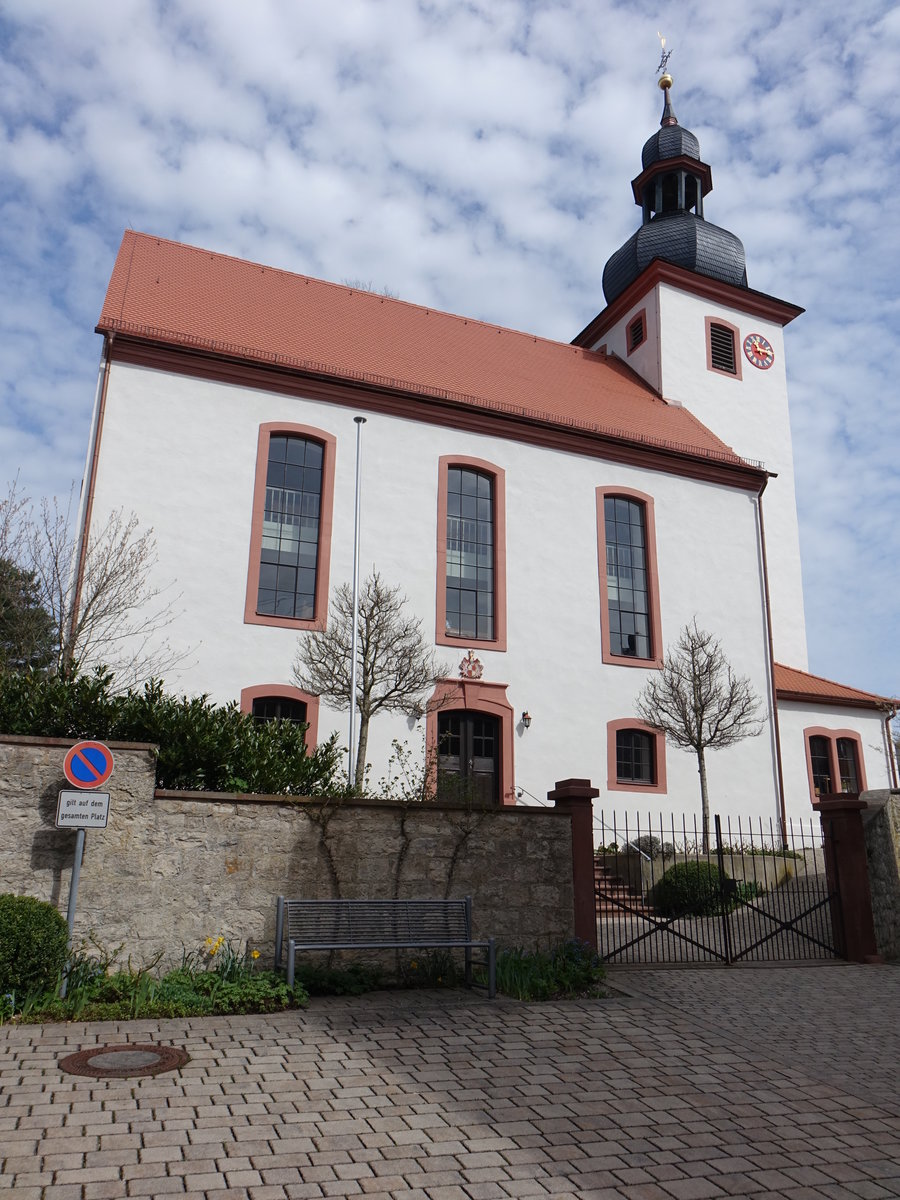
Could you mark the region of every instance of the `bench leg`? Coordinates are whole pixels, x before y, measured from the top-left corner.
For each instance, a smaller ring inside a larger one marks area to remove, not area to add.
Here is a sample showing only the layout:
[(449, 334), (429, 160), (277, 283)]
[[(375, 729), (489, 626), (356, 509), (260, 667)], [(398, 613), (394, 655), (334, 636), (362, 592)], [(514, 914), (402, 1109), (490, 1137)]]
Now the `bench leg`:
[(277, 900), (276, 911), (275, 940), (275, 949), (274, 970), (279, 971), (281, 967), (282, 947), (284, 928), (284, 896), (279, 896)]
[(472, 950), (470, 946), (466, 946), (465, 951), (465, 987), (471, 988), (473, 984), (472, 961)]
[(295, 944), (292, 938), (288, 942), (287, 967), (287, 974), (286, 981), (289, 988), (293, 988), (294, 984), (295, 966)]
[(496, 995), (496, 946), (494, 938), (490, 938), (488, 945), (488, 995), (489, 999), (494, 999)]

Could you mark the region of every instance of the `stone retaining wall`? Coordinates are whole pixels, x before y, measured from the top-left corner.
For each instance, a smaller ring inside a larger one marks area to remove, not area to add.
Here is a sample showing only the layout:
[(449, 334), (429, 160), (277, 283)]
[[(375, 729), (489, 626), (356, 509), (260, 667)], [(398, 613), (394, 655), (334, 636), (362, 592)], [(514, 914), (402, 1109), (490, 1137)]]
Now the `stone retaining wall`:
[(864, 792), (861, 797), (868, 804), (862, 813), (876, 941), (880, 954), (887, 959), (900, 959), (900, 790), (883, 789)]
[[(312, 800), (154, 791), (154, 747), (112, 743), (116, 767), (107, 789), (111, 793), (109, 828), (88, 832), (77, 907), (76, 939), (93, 931), (106, 949), (122, 944), (142, 961), (162, 952), (165, 964), (180, 961), (183, 946), (194, 948), (207, 936), (222, 934), (248, 940), (272, 960), (276, 895), (328, 897), (338, 893), (348, 898), (433, 897), (472, 895), (476, 932), (505, 944), (546, 945), (573, 936), (573, 906), (571, 822), (569, 816), (547, 809), (514, 808), (476, 812), (444, 805), (403, 805), (370, 801), (326, 805)], [(0, 842), (0, 890), (46, 898), (66, 912), (76, 834), (54, 828), (57, 792), (66, 786), (61, 768), (69, 740), (0, 737), (0, 808), (6, 828)]]

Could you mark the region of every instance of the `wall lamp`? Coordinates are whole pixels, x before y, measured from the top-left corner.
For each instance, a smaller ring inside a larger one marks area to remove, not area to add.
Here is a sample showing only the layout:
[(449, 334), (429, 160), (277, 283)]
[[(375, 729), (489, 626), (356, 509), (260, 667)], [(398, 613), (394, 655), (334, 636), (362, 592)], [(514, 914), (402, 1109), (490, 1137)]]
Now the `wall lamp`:
[(532, 718), (529, 712), (526, 709), (522, 714), (521, 719), (522, 723), (526, 729), (531, 727), (532, 722)]

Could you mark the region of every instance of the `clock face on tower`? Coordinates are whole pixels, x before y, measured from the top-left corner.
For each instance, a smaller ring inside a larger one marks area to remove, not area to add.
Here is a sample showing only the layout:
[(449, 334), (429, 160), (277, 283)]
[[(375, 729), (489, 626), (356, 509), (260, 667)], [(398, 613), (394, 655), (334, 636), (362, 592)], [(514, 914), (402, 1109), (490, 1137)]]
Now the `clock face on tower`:
[(767, 339), (759, 334), (751, 333), (743, 340), (743, 349), (746, 357), (756, 368), (765, 369), (771, 367), (774, 361), (774, 352), (773, 348)]

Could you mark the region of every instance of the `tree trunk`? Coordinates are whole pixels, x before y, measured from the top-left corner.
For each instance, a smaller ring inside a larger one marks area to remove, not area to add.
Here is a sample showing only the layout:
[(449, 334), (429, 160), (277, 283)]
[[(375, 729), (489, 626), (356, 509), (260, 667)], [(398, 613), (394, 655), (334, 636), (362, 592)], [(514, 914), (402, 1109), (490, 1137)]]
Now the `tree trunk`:
[(357, 750), (357, 755), (354, 774), (354, 790), (357, 795), (361, 795), (364, 787), (368, 734), (369, 716), (361, 713)]
[(710, 826), (707, 776), (704, 749), (701, 747), (697, 749), (698, 767), (700, 777), (702, 824), (702, 853), (706, 856), (709, 852), (709, 832)]

